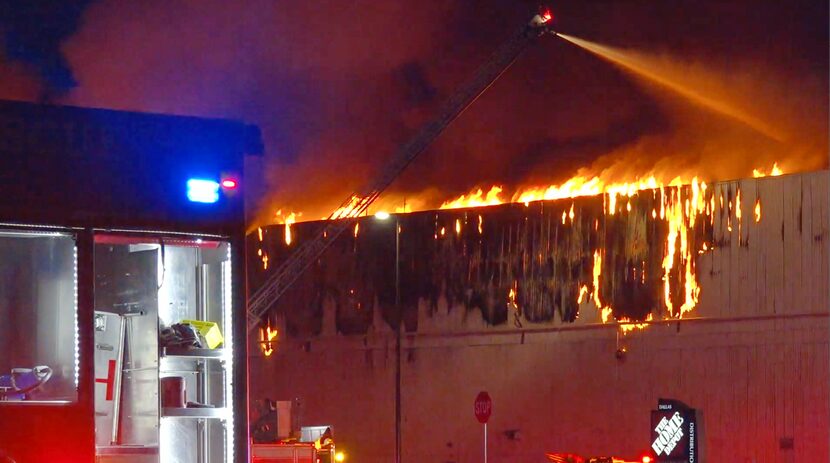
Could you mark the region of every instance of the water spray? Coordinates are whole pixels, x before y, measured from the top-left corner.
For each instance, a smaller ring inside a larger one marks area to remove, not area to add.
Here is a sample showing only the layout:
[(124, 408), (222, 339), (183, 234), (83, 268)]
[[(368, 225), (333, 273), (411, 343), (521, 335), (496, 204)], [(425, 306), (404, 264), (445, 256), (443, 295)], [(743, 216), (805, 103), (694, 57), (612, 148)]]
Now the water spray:
[(557, 33), (556, 35), (569, 42), (617, 65), (626, 70), (668, 89), (701, 106), (718, 113), (739, 121), (760, 133), (779, 142), (785, 141), (784, 135), (779, 131), (765, 122), (745, 112), (726, 103), (704, 95), (697, 90), (681, 83), (655, 68), (654, 63), (650, 63), (636, 54), (618, 48), (610, 47), (562, 33)]

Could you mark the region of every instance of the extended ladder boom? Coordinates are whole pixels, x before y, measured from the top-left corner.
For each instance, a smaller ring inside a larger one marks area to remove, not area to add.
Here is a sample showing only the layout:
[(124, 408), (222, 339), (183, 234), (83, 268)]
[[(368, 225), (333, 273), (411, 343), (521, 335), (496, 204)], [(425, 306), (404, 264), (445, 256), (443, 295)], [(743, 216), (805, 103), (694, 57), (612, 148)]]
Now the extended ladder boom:
[(415, 158), (427, 148), (444, 130), (452, 122), (503, 74), (522, 52), (535, 38), (547, 33), (555, 33), (549, 28), (551, 17), (549, 13), (538, 15), (512, 35), (476, 72), (472, 78), (464, 85), (444, 104), (436, 117), (421, 128), (413, 138), (399, 148), (378, 176), (343, 202), (338, 210), (330, 216), (313, 238), (306, 241), (288, 257), (250, 298), (248, 302), (248, 330), (254, 329), (268, 310), (341, 233), (352, 227), (354, 223)]

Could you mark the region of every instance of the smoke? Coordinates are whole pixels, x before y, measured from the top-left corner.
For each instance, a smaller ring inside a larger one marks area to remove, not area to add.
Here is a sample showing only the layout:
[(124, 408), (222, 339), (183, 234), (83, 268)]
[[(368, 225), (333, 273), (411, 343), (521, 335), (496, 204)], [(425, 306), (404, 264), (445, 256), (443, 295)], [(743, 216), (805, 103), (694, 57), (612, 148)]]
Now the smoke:
[[(241, 119), (262, 127), (267, 157), (250, 171), (246, 185), (252, 217), (269, 223), (277, 210), (304, 212), (300, 220), (322, 218), (371, 176), (389, 157), (517, 26), (527, 21), (535, 4), (519, 5), (510, 0), (434, 2), (335, 0), (303, 2), (192, 0), (99, 1), (78, 3), (42, 49), (66, 60), (42, 60), (78, 83), (61, 101), (86, 106)], [(719, 2), (633, 0), (629, 2), (556, 1), (557, 27), (566, 33), (638, 52), (691, 77), (694, 90), (723, 99), (786, 133), (783, 143), (757, 134), (751, 128), (680, 98), (558, 38), (542, 37), (404, 173), (381, 200), (385, 209), (434, 207), (473, 188), (501, 184), (508, 191), (531, 185), (561, 182), (581, 171), (616, 177), (683, 170), (709, 180), (749, 175), (751, 170), (779, 160), (787, 172), (826, 166), (827, 128), (827, 5), (801, 0), (783, 4), (742, 0)], [(0, 62), (0, 97), (38, 98), (42, 73), (28, 61)]]
[[(0, 4), (0, 29), (3, 35), (3, 49), (5, 61), (21, 64), (23, 72), (30, 73), (39, 82), (38, 99), (42, 101), (48, 101), (55, 97), (60, 97), (78, 85), (67, 60), (61, 50), (62, 43), (76, 32), (80, 26), (80, 20), (84, 11), (93, 0), (33, 0), (29, 1), (3, 0)], [(19, 83), (19, 75), (8, 79)]]

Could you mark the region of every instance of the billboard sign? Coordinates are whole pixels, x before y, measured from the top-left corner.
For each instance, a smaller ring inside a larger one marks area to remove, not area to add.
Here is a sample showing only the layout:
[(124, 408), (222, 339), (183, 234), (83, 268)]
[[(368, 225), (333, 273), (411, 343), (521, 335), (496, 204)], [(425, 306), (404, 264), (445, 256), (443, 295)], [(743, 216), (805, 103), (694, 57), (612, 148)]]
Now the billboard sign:
[(657, 410), (651, 411), (651, 446), (656, 462), (673, 463), (699, 463), (699, 429), (697, 421), (697, 412), (680, 401), (667, 399), (659, 399)]

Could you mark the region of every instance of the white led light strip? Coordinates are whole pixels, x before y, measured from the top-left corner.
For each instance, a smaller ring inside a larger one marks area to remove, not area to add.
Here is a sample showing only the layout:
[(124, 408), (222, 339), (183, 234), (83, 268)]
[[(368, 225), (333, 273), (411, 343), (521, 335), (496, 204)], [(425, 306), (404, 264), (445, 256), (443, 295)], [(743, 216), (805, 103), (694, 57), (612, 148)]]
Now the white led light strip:
[(77, 243), (73, 248), (73, 255), (74, 259), (73, 263), (74, 281), (74, 384), (77, 392), (79, 385), (80, 357), (79, 334), (79, 317), (78, 312), (79, 308), (78, 295), (78, 256)]
[(232, 293), (232, 285), (231, 272), (232, 268), (231, 251), (231, 247), (228, 243), (227, 261), (223, 264), (223, 314), (224, 318), (223, 323), (225, 334), (224, 339), (225, 375), (226, 441), (225, 462), (234, 462), (234, 424), (233, 363), (234, 359), (233, 354), (233, 324), (234, 312)]

